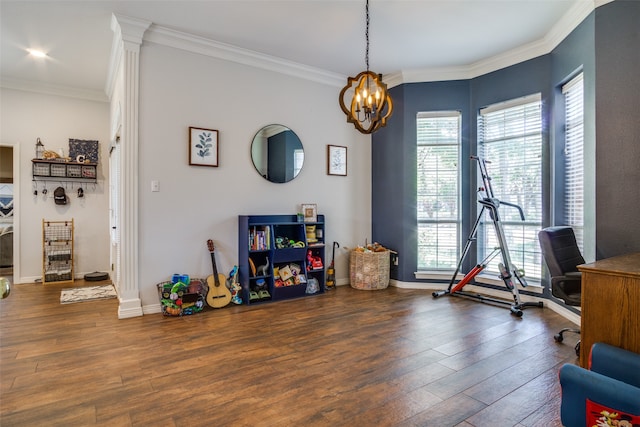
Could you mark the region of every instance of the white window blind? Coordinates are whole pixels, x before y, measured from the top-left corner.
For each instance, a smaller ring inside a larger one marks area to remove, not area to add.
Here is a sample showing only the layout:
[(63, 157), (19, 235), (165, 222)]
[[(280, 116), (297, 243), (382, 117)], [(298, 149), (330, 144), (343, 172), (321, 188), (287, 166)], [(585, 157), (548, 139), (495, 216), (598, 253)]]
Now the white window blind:
[[(515, 204), (524, 209), (525, 221), (521, 220), (518, 210), (508, 206), (502, 206), (499, 212), (512, 262), (520, 269), (524, 269), (526, 277), (539, 280), (541, 276), (541, 257), (537, 235), (542, 226), (542, 119), (540, 94), (526, 97), (491, 106), (481, 110), (478, 125), (478, 154), (489, 162), (487, 166), (494, 194), (499, 200)], [(478, 240), (478, 261), (483, 259), (498, 245), (493, 224), (488, 213), (481, 219), (477, 236)], [(498, 272), (498, 264), (501, 260), (497, 257), (486, 267), (489, 271)], [(477, 186), (483, 186), (480, 179)]]
[(565, 159), (565, 199), (564, 203), (565, 223), (573, 228), (579, 248), (584, 253), (584, 138), (583, 127), (584, 123), (583, 82), (583, 76), (581, 72), (561, 88), (565, 99), (565, 147), (564, 151)]
[(456, 267), (460, 250), (460, 227), (459, 202), (460, 196), (459, 161), (461, 114), (455, 110), (447, 112), (437, 112), (419, 113), (417, 117), (417, 207), (418, 229), (418, 270), (452, 270)]
[(302, 168), (304, 161), (304, 150), (302, 149), (296, 149), (298, 150), (294, 150), (294, 169), (293, 176), (296, 177), (300, 172)]

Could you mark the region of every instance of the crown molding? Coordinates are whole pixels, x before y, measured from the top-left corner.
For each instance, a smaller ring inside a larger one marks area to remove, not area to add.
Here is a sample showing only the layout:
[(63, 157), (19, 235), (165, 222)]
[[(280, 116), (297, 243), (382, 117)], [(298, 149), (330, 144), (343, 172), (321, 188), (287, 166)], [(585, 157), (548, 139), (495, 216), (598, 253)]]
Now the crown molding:
[(543, 38), (497, 55), (465, 66), (409, 70), (404, 70), (384, 76), (384, 80), (390, 88), (405, 83), (463, 80), (475, 78), (549, 53), (561, 43), (595, 8), (614, 0), (590, 0), (588, 1), (577, 1), (571, 9), (567, 11)]
[(608, 3), (615, 1), (613, 0), (595, 0), (595, 6), (596, 8)]
[(265, 54), (235, 46), (153, 24), (145, 34), (144, 41), (183, 50), (189, 52), (234, 62), (253, 67), (276, 72), (336, 87), (342, 87), (347, 78), (343, 75)]
[[(0, 78), (0, 87), (19, 90), (104, 102), (109, 102), (119, 63), (119, 55), (122, 51), (122, 41), (137, 44), (147, 42), (162, 45), (287, 75), (339, 88), (343, 86), (348, 76), (257, 52), (160, 26), (145, 20), (114, 14), (112, 18), (112, 28), (114, 35), (107, 79), (104, 92), (16, 79)], [(383, 80), (390, 88), (406, 83), (461, 80), (470, 79), (549, 53), (596, 8), (609, 3), (615, 0), (587, 0), (577, 2), (552, 28), (542, 39), (478, 62), (461, 66), (423, 69), (403, 70), (385, 75)], [(127, 27), (124, 35), (121, 26)]]
[(465, 80), (470, 78), (469, 66), (459, 66), (455, 67), (448, 67), (408, 70), (404, 70), (393, 73), (386, 74), (383, 76), (383, 80), (387, 85), (390, 88), (407, 83), (413, 83), (460, 80)]
[[(576, 2), (560, 19), (543, 38), (487, 59), (461, 66), (410, 70), (403, 70), (385, 75), (383, 80), (389, 88), (406, 83), (461, 80), (470, 79), (550, 53), (560, 43), (595, 9), (614, 0), (582, 0)], [(216, 41), (152, 24), (144, 36), (145, 41), (263, 69), (301, 78), (336, 87), (343, 87), (348, 76), (328, 71)]]
[(2, 77), (0, 81), (0, 87), (4, 88), (24, 91), (50, 95), (81, 99), (100, 102), (108, 102), (109, 100), (105, 92), (101, 91), (61, 85), (55, 85), (34, 81)]

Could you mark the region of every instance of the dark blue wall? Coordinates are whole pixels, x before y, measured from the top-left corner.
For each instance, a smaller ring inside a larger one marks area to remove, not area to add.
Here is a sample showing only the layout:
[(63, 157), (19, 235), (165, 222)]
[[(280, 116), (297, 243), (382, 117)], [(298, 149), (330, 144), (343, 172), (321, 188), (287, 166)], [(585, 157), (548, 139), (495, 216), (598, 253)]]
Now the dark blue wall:
[[(544, 129), (544, 156), (550, 156), (551, 142), (563, 133), (560, 125), (564, 112), (559, 86), (581, 68), (585, 71), (585, 120), (596, 121), (597, 132), (591, 125), (585, 126), (585, 138), (597, 137), (597, 252), (600, 258), (640, 249), (640, 116), (640, 98), (637, 74), (640, 67), (639, 25), (640, 19), (640, 2), (618, 0), (599, 8), (571, 33), (552, 53), (466, 81), (453, 81), (405, 84), (391, 89), (391, 95), (394, 100), (394, 113), (387, 126), (372, 136), (372, 238), (399, 252), (399, 266), (393, 277), (404, 282), (419, 281), (413, 276), (417, 269), (416, 239), (417, 233), (416, 198), (416, 114), (421, 111), (458, 110), (462, 112), (462, 188), (463, 240), (467, 237), (476, 215), (475, 166), (468, 158), (476, 149), (477, 124), (476, 119), (479, 109), (487, 105), (535, 93), (542, 93)], [(551, 171), (546, 169), (544, 180), (545, 188), (550, 189)], [(465, 272), (475, 263), (474, 254), (469, 254)], [(545, 225), (551, 224), (548, 197)], [(617, 208), (621, 203), (627, 212), (620, 212)]]
[(279, 133), (268, 138), (268, 168), (270, 181), (278, 183), (284, 183), (289, 181), (294, 178), (294, 152), (300, 142), (297, 137), (292, 131), (288, 130)]
[[(372, 203), (374, 207), (372, 215), (372, 235), (374, 241), (379, 241), (389, 248), (402, 252), (409, 249), (411, 245), (411, 241), (415, 242), (415, 228), (408, 227), (411, 216), (411, 205), (415, 203), (415, 197), (411, 192), (411, 188), (415, 188), (415, 182), (409, 181), (412, 175), (410, 162), (405, 158), (411, 154), (409, 147), (411, 143), (410, 138), (406, 138), (404, 128), (405, 115), (404, 110), (405, 104), (404, 100), (405, 90), (403, 86), (390, 89), (391, 96), (394, 101), (394, 112), (386, 126), (377, 132), (378, 139), (372, 140)], [(393, 278), (397, 278), (397, 272), (402, 268), (394, 268), (392, 273)], [(376, 212), (376, 206), (382, 211)], [(400, 257), (399, 262), (404, 261)], [(415, 177), (415, 166), (413, 174)]]
[(596, 143), (596, 254), (599, 259), (626, 253), (640, 251), (640, 61), (640, 1), (623, 1), (619, 0), (597, 8), (595, 15)]
[(468, 157), (469, 153), (469, 132), (471, 115), (469, 109), (469, 81), (450, 81), (425, 83), (407, 84), (391, 89), (390, 93), (394, 102), (394, 113), (387, 125), (376, 133), (372, 139), (372, 233), (373, 239), (399, 252), (399, 264), (397, 270), (392, 272), (392, 277), (404, 281), (412, 280), (413, 272), (417, 271), (417, 245), (416, 176), (417, 172), (416, 161), (416, 117), (418, 112), (440, 110), (454, 110), (462, 112), (462, 155)]
[[(550, 117), (551, 149), (550, 155), (556, 158), (562, 158), (563, 154), (565, 133), (564, 128), (564, 117), (565, 113), (564, 98), (561, 92), (562, 85), (583, 71), (584, 91), (584, 133), (585, 145), (593, 145), (595, 138), (595, 59), (594, 36), (594, 14), (591, 14), (568, 36), (551, 53), (552, 62), (551, 81), (553, 96), (552, 110), (554, 114)], [(555, 203), (551, 208), (548, 196), (544, 203), (548, 215), (545, 225), (561, 225), (564, 217), (564, 207), (562, 203)], [(545, 188), (553, 186), (557, 200), (564, 200), (564, 187), (558, 179), (555, 183), (549, 181)], [(555, 162), (553, 173), (557, 176), (564, 176), (564, 162)]]

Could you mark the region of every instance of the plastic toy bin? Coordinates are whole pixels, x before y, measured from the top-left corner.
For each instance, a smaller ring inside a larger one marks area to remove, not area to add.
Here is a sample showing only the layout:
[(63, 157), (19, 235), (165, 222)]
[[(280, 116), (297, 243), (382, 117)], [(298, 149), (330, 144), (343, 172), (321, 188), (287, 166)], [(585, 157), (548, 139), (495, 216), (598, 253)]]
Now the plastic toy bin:
[(158, 293), (160, 300), (161, 308), (163, 316), (178, 316), (194, 314), (202, 311), (206, 304), (206, 296), (208, 288), (205, 280), (191, 278), (189, 284), (178, 283), (178, 284), (168, 281), (157, 284)]

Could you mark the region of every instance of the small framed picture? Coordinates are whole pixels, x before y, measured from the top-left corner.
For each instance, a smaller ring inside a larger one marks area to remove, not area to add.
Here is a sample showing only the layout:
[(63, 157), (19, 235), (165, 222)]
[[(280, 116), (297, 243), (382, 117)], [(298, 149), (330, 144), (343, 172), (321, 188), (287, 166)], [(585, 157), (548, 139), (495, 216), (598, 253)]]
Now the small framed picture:
[(218, 165), (218, 130), (193, 127), (189, 127), (189, 165), (217, 167)]
[(301, 206), (303, 215), (304, 217), (304, 222), (317, 222), (317, 205), (315, 204), (302, 204)]
[(327, 167), (327, 171), (328, 175), (347, 176), (347, 147), (343, 146), (328, 145)]

